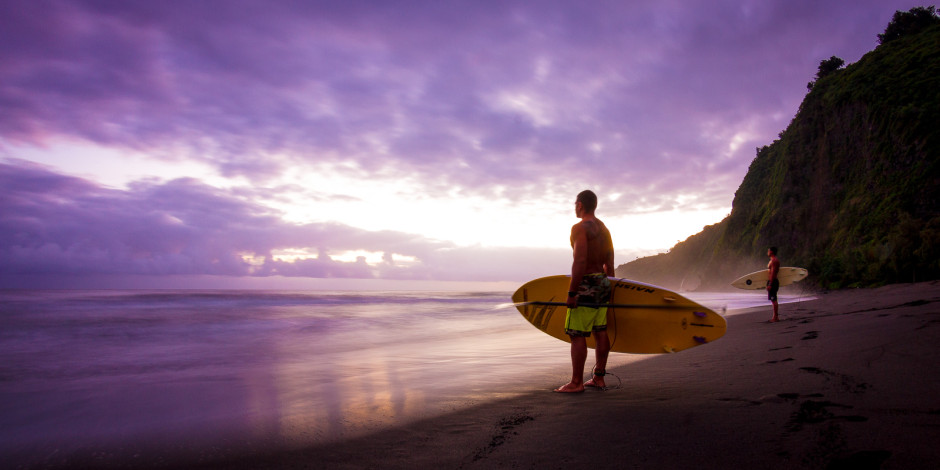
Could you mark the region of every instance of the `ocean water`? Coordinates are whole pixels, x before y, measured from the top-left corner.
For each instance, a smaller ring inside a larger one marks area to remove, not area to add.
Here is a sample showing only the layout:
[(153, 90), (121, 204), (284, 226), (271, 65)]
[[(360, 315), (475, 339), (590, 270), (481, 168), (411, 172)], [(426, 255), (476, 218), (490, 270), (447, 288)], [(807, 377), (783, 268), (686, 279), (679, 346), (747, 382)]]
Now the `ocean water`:
[[(50, 462), (74, 452), (139, 454), (147, 449), (190, 452), (222, 446), (281, 445), (300, 446), (351, 437), (407, 421), (567, 382), (570, 364), (567, 345), (532, 328), (509, 303), (509, 292), (310, 292), (266, 291), (1, 291), (0, 296), (0, 459), (26, 466)], [(763, 293), (689, 295), (715, 311), (768, 305)], [(609, 364), (616, 366), (647, 357), (613, 354)], [(807, 299), (789, 295), (783, 302)]]

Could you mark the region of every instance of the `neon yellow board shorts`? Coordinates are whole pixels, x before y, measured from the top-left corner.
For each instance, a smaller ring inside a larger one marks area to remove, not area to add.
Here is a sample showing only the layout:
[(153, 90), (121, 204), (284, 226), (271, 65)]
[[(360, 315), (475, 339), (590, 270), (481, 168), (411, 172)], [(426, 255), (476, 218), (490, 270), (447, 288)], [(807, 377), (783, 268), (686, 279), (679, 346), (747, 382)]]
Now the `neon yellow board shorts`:
[[(605, 331), (607, 327), (607, 307), (596, 308), (579, 306), (573, 309), (567, 309), (565, 332), (570, 336), (590, 337), (592, 331)], [(584, 276), (578, 290), (578, 303), (602, 304), (609, 303), (611, 295), (611, 285), (606, 275), (601, 272)]]

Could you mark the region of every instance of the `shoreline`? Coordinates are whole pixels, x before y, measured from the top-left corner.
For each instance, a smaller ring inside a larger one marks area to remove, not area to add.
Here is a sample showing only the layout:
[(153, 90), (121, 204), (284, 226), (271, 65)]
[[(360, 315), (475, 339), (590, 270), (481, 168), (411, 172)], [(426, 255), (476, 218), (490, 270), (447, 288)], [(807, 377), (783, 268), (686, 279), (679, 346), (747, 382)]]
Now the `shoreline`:
[(234, 445), (126, 462), (93, 456), (71, 456), (57, 466), (96, 468), (349, 468), (559, 468), (591, 462), (599, 468), (722, 468), (757, 465), (767, 468), (925, 468), (940, 460), (936, 440), (940, 435), (940, 377), (940, 280), (916, 284), (817, 293), (815, 300), (780, 305), (781, 322), (771, 325), (769, 307), (751, 308), (728, 316), (729, 333), (714, 343), (672, 355), (661, 355), (609, 369), (622, 381), (621, 388), (570, 395), (549, 392), (560, 383), (535, 383), (530, 392), (346, 440), (311, 447), (289, 448), (273, 436), (270, 443), (247, 448)]

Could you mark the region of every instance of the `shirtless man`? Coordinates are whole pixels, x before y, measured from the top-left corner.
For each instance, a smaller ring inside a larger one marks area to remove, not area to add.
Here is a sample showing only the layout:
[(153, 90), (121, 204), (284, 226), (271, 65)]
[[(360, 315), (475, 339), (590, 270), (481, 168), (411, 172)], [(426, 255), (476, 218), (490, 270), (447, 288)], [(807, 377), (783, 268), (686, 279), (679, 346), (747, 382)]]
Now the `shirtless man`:
[[(578, 302), (597, 304), (609, 303), (611, 295), (611, 285), (607, 276), (614, 276), (614, 251), (610, 233), (606, 227), (594, 214), (597, 204), (597, 196), (591, 191), (587, 190), (578, 194), (575, 205), (575, 213), (582, 221), (572, 226), (570, 239), (573, 250), (573, 261), (567, 302), (566, 331), (571, 340), (572, 377), (570, 382), (554, 390), (556, 392), (569, 393), (584, 392), (585, 386), (604, 388), (606, 384), (604, 380), (606, 364), (611, 345), (607, 333), (607, 308), (578, 307)], [(596, 364), (591, 381), (583, 382), (584, 368), (587, 352), (586, 340), (593, 332), (596, 344), (595, 352)]]
[(767, 253), (770, 258), (768, 265), (769, 273), (769, 278), (767, 282), (766, 290), (768, 291), (768, 298), (771, 302), (773, 306), (773, 314), (770, 322), (779, 322), (777, 293), (779, 288), (779, 281), (777, 277), (780, 269), (780, 262), (776, 256), (777, 252), (777, 247), (769, 247)]

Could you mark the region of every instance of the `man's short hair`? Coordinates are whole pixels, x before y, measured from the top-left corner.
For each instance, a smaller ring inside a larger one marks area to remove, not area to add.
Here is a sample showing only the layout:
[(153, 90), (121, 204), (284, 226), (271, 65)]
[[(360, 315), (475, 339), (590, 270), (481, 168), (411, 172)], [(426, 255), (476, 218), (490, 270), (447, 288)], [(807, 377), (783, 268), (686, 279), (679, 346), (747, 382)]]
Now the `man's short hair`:
[(777, 247), (773, 246), (771, 246), (767, 249), (774, 255), (777, 255)]
[(589, 213), (593, 213), (597, 206), (597, 195), (590, 190), (585, 190), (578, 194), (576, 201), (581, 202), (584, 210)]

